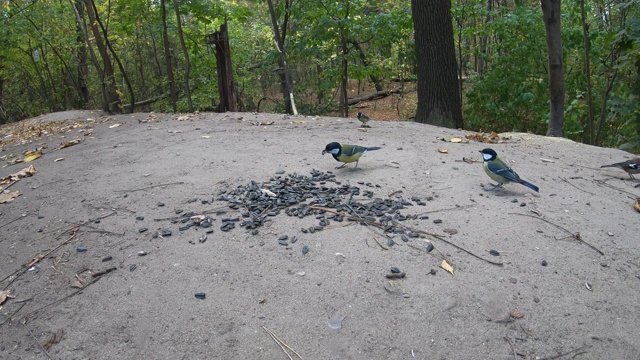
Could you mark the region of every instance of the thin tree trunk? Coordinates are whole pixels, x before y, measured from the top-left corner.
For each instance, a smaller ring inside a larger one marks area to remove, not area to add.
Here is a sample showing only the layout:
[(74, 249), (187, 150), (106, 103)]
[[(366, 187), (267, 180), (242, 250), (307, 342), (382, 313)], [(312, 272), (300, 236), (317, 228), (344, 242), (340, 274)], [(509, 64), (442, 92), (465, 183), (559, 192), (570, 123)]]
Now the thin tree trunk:
[[(69, 0), (69, 4), (70, 3), (75, 15), (77, 24), (78, 24), (78, 29), (83, 37), (85, 42), (84, 49), (88, 49), (92, 63), (93, 63), (100, 78), (100, 79), (104, 79), (104, 72), (101, 67), (91, 43), (84, 18), (84, 9), (85, 7), (84, 0), (78, 0), (74, 2), (74, 0)], [(106, 98), (105, 87), (103, 86), (101, 87), (102, 91), (103, 103), (106, 103)], [(86, 70), (87, 78), (88, 81), (88, 67)]]
[(586, 96), (588, 113), (587, 126), (588, 143), (594, 145), (594, 108), (592, 94), (592, 87), (590, 65), (590, 41), (588, 36), (589, 26), (586, 21), (586, 18), (584, 4), (584, 0), (580, 0), (581, 18), (583, 34), (585, 68), (585, 72), (587, 87), (587, 92)]
[(83, 0), (85, 1), (87, 13), (98, 51), (103, 61), (103, 71), (101, 80), (104, 88), (105, 97), (103, 105), (103, 110), (110, 112), (119, 112), (120, 99), (118, 94), (115, 80), (114, 69), (107, 48), (104, 43), (97, 23), (93, 5), (93, 0)]
[[(88, 85), (88, 66), (87, 45), (85, 41), (85, 36), (83, 27), (81, 22), (77, 21), (76, 30), (77, 35), (76, 38), (76, 42), (78, 47), (78, 51), (77, 55), (78, 61), (77, 77), (79, 101), (75, 104), (80, 108), (86, 109), (89, 104), (90, 97)], [(75, 0), (75, 6), (79, 9), (79, 13), (84, 13), (84, 4), (82, 0)]]
[[(368, 67), (370, 67), (370, 63), (366, 60), (366, 55), (359, 42), (355, 40), (350, 41), (354, 46), (358, 53), (363, 66)], [(370, 78), (370, 79), (373, 83), (377, 92), (383, 91), (384, 90), (384, 86), (383, 86), (381, 81), (376, 75), (372, 74), (371, 73)]]
[(549, 122), (547, 136), (563, 137), (564, 115), (564, 100), (565, 96), (564, 89), (564, 83), (563, 58), (561, 38), (561, 15), (560, 11), (561, 5), (561, 0), (541, 0), (541, 5), (545, 27), (546, 39), (548, 54), (549, 78), (550, 108)]
[(189, 80), (191, 67), (188, 50), (185, 43), (179, 7), (178, 0), (173, 0), (175, 12), (176, 12), (177, 24), (178, 33), (182, 49), (185, 59), (185, 74), (184, 76), (185, 92), (187, 99), (189, 109), (190, 113), (194, 111), (190, 90)]
[(130, 81), (129, 81), (127, 73), (124, 68), (120, 60), (112, 46), (108, 36), (107, 30), (100, 19), (97, 10), (95, 6), (95, 2), (92, 1), (94, 7), (94, 11), (96, 16), (96, 20), (102, 31), (104, 36), (105, 42), (111, 54), (115, 59), (130, 94), (131, 109), (133, 109), (133, 105), (135, 102), (135, 95)]
[(164, 48), (166, 68), (170, 87), (171, 101), (173, 112), (177, 112), (177, 100), (176, 89), (171, 56), (169, 39), (168, 37), (166, 8), (165, 4), (165, 0), (161, 0), (161, 7), (162, 25)]
[(286, 9), (285, 20), (283, 25), (282, 36), (281, 35), (276, 16), (275, 8), (272, 0), (267, 0), (274, 34), (274, 41), (275, 39), (277, 49), (280, 55), (279, 62), (281, 69), (280, 75), (281, 79), (281, 87), (286, 106), (287, 113), (297, 115), (297, 110), (294, 99), (292, 83), (290, 78), (290, 74), (286, 58), (286, 50), (284, 42), (286, 35), (286, 29), (289, 13), (289, 9), (291, 4), (289, 0), (285, 2)]

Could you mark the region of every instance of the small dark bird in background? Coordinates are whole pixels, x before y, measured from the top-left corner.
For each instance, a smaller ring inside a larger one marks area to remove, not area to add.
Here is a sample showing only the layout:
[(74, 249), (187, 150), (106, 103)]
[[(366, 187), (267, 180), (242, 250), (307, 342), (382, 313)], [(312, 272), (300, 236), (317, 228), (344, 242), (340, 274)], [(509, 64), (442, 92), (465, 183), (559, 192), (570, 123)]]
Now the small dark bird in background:
[(489, 191), (494, 190), (497, 188), (501, 188), (504, 184), (511, 182), (517, 182), (539, 193), (539, 188), (536, 186), (520, 178), (518, 174), (509, 167), (501, 160), (497, 157), (497, 153), (493, 150), (489, 148), (486, 148), (481, 151), (484, 161), (483, 166), (485, 171), (489, 177), (498, 183), (497, 185), (490, 189), (484, 189)]
[(362, 127), (370, 127), (367, 123), (370, 119), (368, 116), (361, 112), (358, 112), (357, 115), (358, 120), (362, 123)]
[(626, 172), (627, 172), (631, 179), (635, 180), (635, 177), (632, 175), (640, 173), (640, 158), (633, 158), (635, 159), (628, 160), (623, 162), (606, 165), (601, 166), (601, 168), (610, 167), (615, 167), (620, 168)]
[(381, 149), (381, 147), (366, 147), (355, 145), (340, 144), (336, 142), (332, 142), (327, 144), (325, 148), (322, 152), (323, 156), (326, 153), (330, 153), (336, 161), (343, 162), (343, 164), (335, 169), (339, 169), (345, 167), (347, 163), (356, 162), (355, 166), (352, 171), (356, 169), (358, 164), (359, 158), (367, 152), (370, 151)]

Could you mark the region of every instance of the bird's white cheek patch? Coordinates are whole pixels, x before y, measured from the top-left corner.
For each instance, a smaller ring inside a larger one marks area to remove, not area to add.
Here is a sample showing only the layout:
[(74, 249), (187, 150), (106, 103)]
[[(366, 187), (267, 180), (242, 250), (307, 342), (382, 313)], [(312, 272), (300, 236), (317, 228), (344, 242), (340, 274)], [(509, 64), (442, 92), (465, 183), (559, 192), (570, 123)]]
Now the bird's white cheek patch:
[(339, 149), (333, 149), (328, 152), (334, 155), (337, 155), (339, 153)]
[(487, 161), (491, 160), (492, 156), (489, 154), (483, 154), (484, 161), (485, 160)]

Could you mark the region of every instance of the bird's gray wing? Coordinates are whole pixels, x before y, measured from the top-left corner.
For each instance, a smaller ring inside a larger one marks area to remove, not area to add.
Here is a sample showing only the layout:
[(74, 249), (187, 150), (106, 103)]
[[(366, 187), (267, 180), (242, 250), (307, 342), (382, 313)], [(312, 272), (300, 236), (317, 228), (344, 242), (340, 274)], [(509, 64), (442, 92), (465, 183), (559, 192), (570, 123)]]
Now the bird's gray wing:
[(488, 165), (488, 169), (493, 173), (497, 175), (501, 176), (513, 182), (519, 182), (520, 180), (519, 176), (510, 168), (506, 166), (501, 166), (492, 162), (490, 162), (486, 165)]
[(350, 146), (343, 146), (342, 153), (343, 155), (348, 156), (352, 156), (358, 153), (362, 153), (366, 151), (366, 148), (356, 145), (352, 145)]

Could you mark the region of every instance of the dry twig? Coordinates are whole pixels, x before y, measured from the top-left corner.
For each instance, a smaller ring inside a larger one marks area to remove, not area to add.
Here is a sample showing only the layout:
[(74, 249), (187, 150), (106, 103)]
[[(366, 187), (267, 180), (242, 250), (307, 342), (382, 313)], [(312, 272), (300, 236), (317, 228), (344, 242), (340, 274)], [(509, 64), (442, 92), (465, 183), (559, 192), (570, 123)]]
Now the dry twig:
[(509, 337), (505, 336), (504, 339), (505, 340), (508, 342), (511, 347), (513, 354), (514, 359), (518, 360), (517, 359), (517, 355), (514, 344), (512, 342)]
[(46, 355), (49, 359), (53, 360), (54, 359), (42, 345), (37, 339), (33, 333), (27, 326), (25, 323), (26, 322), (21, 321), (21, 323), (29, 333), (30, 335), (40, 348)]
[(287, 350), (291, 351), (294, 354), (300, 359), (302, 360), (302, 357), (294, 350), (281, 340), (270, 330), (264, 326), (262, 326), (262, 327), (272, 338), (281, 348), (286, 355), (287, 355), (290, 360), (293, 360), (292, 356), (291, 356)]
[(569, 351), (564, 353), (563, 353), (553, 356), (540, 359), (541, 360), (551, 360), (560, 358), (571, 354), (574, 353), (585, 350), (592, 347), (591, 345), (586, 345)]
[(125, 190), (116, 190), (116, 192), (134, 192), (147, 190), (152, 189), (158, 187), (173, 185), (177, 185), (184, 184), (184, 182), (180, 181), (179, 182), (175, 182), (162, 184), (153, 185), (146, 187), (137, 189)]

